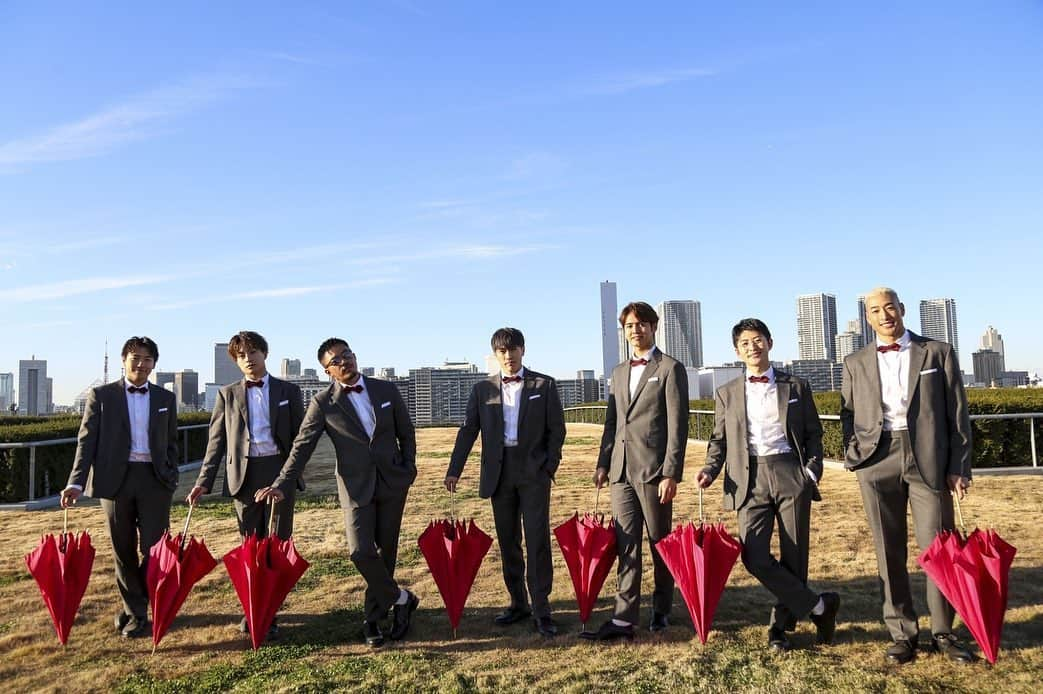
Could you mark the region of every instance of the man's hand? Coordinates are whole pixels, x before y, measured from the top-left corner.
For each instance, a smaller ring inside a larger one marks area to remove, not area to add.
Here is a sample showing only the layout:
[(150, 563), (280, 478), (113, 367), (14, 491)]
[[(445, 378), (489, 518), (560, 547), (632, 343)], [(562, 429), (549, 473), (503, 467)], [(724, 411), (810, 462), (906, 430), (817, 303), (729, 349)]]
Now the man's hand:
[(658, 489), (659, 495), (659, 500), (661, 504), (666, 504), (673, 500), (676, 495), (677, 487), (677, 483), (673, 478), (665, 477), (660, 481)]
[(283, 501), (285, 497), (284, 493), (276, 487), (265, 487), (258, 490), (255, 494), (255, 502), (265, 502), (269, 499), (274, 499), (276, 503)]
[(209, 493), (209, 489), (201, 486), (195, 485), (186, 497), (186, 502), (191, 506), (195, 505), (200, 496)]
[(714, 480), (712, 477), (704, 472), (700, 471), (696, 477), (696, 481), (697, 485), (701, 488), (706, 488), (710, 487)]
[(61, 492), (60, 504), (62, 508), (67, 508), (72, 505), (75, 504), (82, 494), (82, 490), (72, 487), (68, 487)]
[(445, 488), (450, 492), (455, 493), (457, 489), (457, 484), (459, 480), (459, 477), (450, 475), (445, 476), (444, 484)]
[(957, 474), (958, 475), (948, 475), (947, 478), (949, 488), (957, 497), (959, 499), (964, 499), (971, 484), (971, 479)]
[(599, 489), (604, 486), (607, 482), (608, 478), (608, 473), (606, 469), (602, 468), (597, 468), (594, 474), (593, 479), (595, 486)]

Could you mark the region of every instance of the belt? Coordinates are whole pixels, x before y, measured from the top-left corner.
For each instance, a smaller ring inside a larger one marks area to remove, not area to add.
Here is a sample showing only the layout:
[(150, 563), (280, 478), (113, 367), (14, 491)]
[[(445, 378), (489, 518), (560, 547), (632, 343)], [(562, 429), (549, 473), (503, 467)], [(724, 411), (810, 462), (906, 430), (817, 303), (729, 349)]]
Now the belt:
[(771, 464), (787, 462), (798, 462), (797, 455), (793, 452), (789, 452), (787, 453), (775, 454), (763, 456), (749, 455), (750, 462), (762, 464)]

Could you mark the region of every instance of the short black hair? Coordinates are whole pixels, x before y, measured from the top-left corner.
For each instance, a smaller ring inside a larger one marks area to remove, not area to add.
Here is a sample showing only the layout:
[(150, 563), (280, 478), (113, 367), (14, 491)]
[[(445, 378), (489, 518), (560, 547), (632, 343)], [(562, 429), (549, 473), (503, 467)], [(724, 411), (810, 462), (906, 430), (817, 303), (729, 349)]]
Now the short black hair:
[(342, 344), (350, 350), (350, 346), (348, 345), (347, 341), (342, 338), (336, 337), (330, 337), (323, 341), (318, 348), (317, 355), (317, 359), (321, 365), (323, 356), (327, 352), (332, 350), (334, 346)]
[(744, 318), (734, 325), (732, 332), (733, 347), (737, 347), (738, 339), (742, 332), (747, 331), (752, 331), (760, 333), (768, 341), (772, 340), (770, 331), (764, 322), (756, 318)]
[(124, 343), (121, 354), (121, 357), (125, 359), (129, 353), (137, 349), (145, 349), (150, 353), (154, 361), (158, 361), (159, 353), (157, 344), (150, 338), (146, 336), (132, 336)]
[(497, 330), (491, 337), (491, 346), (494, 351), (498, 349), (505, 349), (509, 350), (518, 347), (524, 348), (525, 342), (522, 332), (518, 329), (510, 327), (505, 327)]
[(237, 360), (240, 351), (247, 352), (252, 349), (256, 349), (264, 353), (267, 358), (269, 351), (268, 344), (264, 337), (253, 331), (241, 331), (230, 339), (227, 350), (229, 355), (233, 361)]
[(647, 322), (653, 326), (657, 326), (659, 321), (659, 317), (655, 310), (648, 303), (641, 301), (629, 302), (622, 310), (619, 317), (619, 321), (621, 326), (625, 325), (626, 318), (630, 313), (634, 313), (641, 322)]

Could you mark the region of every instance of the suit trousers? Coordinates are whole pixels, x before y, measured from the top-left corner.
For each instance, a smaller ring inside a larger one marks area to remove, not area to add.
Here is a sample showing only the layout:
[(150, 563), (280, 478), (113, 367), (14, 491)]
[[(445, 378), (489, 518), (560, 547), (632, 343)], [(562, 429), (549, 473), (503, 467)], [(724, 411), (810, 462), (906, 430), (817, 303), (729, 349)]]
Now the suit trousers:
[(169, 527), (169, 515), (173, 492), (156, 477), (151, 463), (129, 462), (125, 477), (112, 499), (99, 499), (105, 513), (114, 555), (116, 581), (125, 614), (145, 618), (148, 613), (148, 594), (146, 581), (149, 551)]
[[(917, 640), (919, 630), (907, 566), (907, 506), (911, 508), (917, 545), (926, 550), (940, 530), (952, 530), (954, 526), (952, 497), (948, 489), (936, 490), (924, 482), (918, 470), (907, 431), (883, 432), (877, 452), (856, 473), (876, 553), (883, 603), (883, 618), (893, 640)], [(953, 609), (934, 583), (928, 578), (926, 594), (933, 634), (951, 632), (954, 616)]]
[(341, 505), (345, 516), (347, 541), (351, 560), (366, 582), (364, 601), (365, 620), (374, 623), (384, 618), (399, 597), (400, 589), (394, 578), (402, 517), (409, 489), (392, 489), (378, 474), (373, 497), (366, 505), (351, 505), (342, 479), (338, 476), (338, 488)]
[[(796, 456), (792, 454), (750, 457), (749, 477), (752, 481), (750, 496), (737, 513), (739, 532), (743, 542), (742, 559), (748, 571), (778, 599), (769, 620), (769, 627), (785, 630), (795, 629), (797, 619), (806, 616), (818, 602), (818, 595), (807, 587), (811, 505), (813, 492), (811, 480), (807, 479)], [(779, 561), (771, 554), (771, 541), (776, 519), (779, 525)]]
[[(500, 548), (503, 576), (512, 607), (522, 608), (531, 603), (535, 618), (550, 616), (549, 596), (552, 586), (553, 571), (549, 515), (551, 477), (541, 469), (526, 469), (524, 460), (516, 452), (517, 448), (505, 447), (499, 483), (491, 499), (498, 543)], [(523, 530), (528, 558), (528, 572), (523, 558), (522, 548)]]
[(636, 625), (639, 621), (642, 569), (642, 534), (647, 535), (653, 561), (654, 583), (652, 606), (655, 613), (667, 615), (671, 612), (674, 587), (674, 578), (654, 545), (672, 531), (672, 503), (660, 504), (657, 483), (633, 483), (625, 478), (620, 482), (613, 482), (610, 487), (612, 508), (615, 521), (618, 561), (617, 573), (618, 587), (614, 618)]
[[(238, 521), (240, 534), (244, 536), (256, 534), (258, 538), (267, 537), (270, 523), (270, 506), (266, 503), (254, 502), (255, 491), (269, 486), (277, 477), (285, 460), (279, 455), (258, 457), (248, 457), (245, 476), (242, 486), (234, 498), (234, 504)], [(275, 505), (275, 533), (280, 539), (287, 540), (292, 535), (296, 486), (285, 494), (285, 499)]]

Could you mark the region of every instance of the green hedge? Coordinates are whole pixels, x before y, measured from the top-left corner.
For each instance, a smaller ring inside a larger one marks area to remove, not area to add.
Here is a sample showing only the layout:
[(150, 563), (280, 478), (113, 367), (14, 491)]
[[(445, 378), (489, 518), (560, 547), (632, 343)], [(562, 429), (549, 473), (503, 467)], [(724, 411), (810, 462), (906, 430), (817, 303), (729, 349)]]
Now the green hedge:
[[(1030, 466), (1031, 462), (1030, 429), (1028, 419), (972, 421), (973, 439), (972, 465), (976, 468)], [(1010, 414), (1030, 412), (1043, 412), (1043, 389), (1009, 389), (971, 389), (967, 390), (970, 414)], [(843, 458), (841, 423), (834, 421), (823, 421), (823, 446), (827, 458), (838, 460)], [(692, 415), (689, 422), (690, 437), (700, 440), (708, 440), (713, 428), (713, 415)], [(838, 415), (840, 410), (840, 395), (837, 391), (813, 394), (820, 415)], [(588, 410), (567, 413), (567, 421), (604, 424), (604, 411)], [(1035, 422), (1037, 459), (1043, 459), (1043, 420)], [(689, 403), (692, 410), (714, 410), (714, 400), (694, 400)], [(604, 406), (604, 402), (589, 404)]]
[[(54, 417), (6, 417), (0, 420), (0, 442), (24, 442), (68, 438), (75, 438), (79, 432), (80, 416), (58, 416)], [(40, 498), (54, 494), (64, 487), (71, 469), (76, 447), (76, 442), (36, 448), (35, 483), (36, 497)], [(15, 502), (27, 499), (29, 486), (29, 449), (0, 449), (0, 502)], [(185, 461), (185, 438), (187, 434), (187, 461), (202, 459), (206, 447), (207, 437), (206, 428), (182, 433), (178, 441), (181, 461)], [(205, 424), (209, 422), (210, 416), (207, 412), (181, 413), (178, 417), (178, 425)]]

